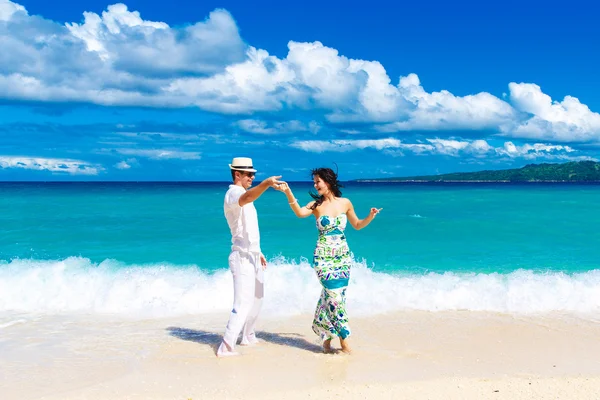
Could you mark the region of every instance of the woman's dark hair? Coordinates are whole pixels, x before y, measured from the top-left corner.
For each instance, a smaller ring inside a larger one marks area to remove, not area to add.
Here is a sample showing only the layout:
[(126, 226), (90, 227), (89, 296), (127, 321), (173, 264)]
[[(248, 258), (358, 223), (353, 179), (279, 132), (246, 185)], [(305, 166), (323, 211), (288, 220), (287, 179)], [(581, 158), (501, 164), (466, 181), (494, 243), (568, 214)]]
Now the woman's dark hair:
[[(329, 168), (318, 168), (311, 170), (311, 177), (314, 179), (315, 176), (317, 176), (326, 183), (329, 187), (332, 193), (337, 197), (341, 197), (342, 193), (340, 189), (344, 186), (339, 182), (338, 177), (336, 172)], [(313, 210), (317, 207), (322, 204), (324, 200), (324, 196), (320, 196), (317, 192), (316, 194), (312, 189), (309, 193), (310, 195), (315, 201), (311, 208)]]

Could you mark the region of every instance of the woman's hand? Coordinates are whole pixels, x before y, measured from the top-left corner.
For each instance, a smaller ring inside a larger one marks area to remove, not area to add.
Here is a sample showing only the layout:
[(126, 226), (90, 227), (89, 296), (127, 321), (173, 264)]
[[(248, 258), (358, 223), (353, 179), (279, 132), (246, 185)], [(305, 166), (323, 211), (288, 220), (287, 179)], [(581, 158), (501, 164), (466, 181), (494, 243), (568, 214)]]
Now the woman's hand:
[(370, 211), (370, 215), (373, 219), (383, 208), (371, 208)]
[(274, 186), (275, 189), (284, 193), (286, 193), (290, 191), (289, 185), (285, 182), (280, 180), (276, 186)]

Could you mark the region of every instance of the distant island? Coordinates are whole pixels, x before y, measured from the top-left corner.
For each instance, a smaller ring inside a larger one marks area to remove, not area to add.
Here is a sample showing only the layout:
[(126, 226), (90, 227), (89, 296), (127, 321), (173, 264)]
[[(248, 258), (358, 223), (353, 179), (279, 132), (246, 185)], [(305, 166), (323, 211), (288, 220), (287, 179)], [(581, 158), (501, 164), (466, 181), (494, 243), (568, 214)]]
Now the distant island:
[(600, 182), (600, 163), (592, 161), (581, 161), (579, 162), (569, 162), (561, 164), (552, 164), (548, 163), (538, 164), (530, 164), (518, 169), (494, 170), (486, 170), (477, 172), (455, 173), (436, 175), (404, 177), (390, 178), (360, 179), (356, 180), (358, 182)]

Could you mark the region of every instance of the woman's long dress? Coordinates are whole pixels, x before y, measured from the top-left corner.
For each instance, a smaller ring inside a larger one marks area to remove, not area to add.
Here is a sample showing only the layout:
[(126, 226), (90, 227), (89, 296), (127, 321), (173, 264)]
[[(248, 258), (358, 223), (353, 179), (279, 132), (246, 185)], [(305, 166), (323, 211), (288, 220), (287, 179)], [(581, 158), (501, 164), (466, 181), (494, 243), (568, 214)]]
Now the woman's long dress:
[(337, 337), (344, 339), (350, 335), (350, 331), (346, 309), (346, 289), (350, 278), (351, 256), (344, 232), (347, 224), (347, 217), (345, 213), (335, 217), (321, 216), (316, 221), (319, 234), (314, 254), (313, 263), (314, 268), (322, 286), (322, 291), (315, 312), (312, 328), (315, 333), (325, 340)]

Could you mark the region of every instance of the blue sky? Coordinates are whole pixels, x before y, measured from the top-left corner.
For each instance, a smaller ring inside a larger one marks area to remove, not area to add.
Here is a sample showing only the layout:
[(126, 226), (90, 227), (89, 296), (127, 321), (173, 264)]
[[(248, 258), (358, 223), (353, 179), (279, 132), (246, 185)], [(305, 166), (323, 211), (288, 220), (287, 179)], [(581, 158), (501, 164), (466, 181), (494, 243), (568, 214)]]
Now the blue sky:
[(599, 8), (591, 2), (572, 1), (553, 6), (543, 2), (430, 2), (414, 4), (327, 2), (204, 1), (130, 2), (76, 1), (0, 0), (0, 180), (228, 180), (227, 165), (234, 156), (252, 156), (260, 178), (279, 173), (289, 180), (307, 180), (310, 168), (338, 164), (341, 179), (402, 176), (520, 167), (532, 163), (600, 160), (600, 53), (600, 25), (593, 20)]

